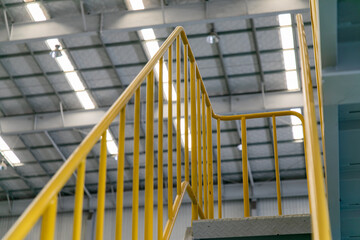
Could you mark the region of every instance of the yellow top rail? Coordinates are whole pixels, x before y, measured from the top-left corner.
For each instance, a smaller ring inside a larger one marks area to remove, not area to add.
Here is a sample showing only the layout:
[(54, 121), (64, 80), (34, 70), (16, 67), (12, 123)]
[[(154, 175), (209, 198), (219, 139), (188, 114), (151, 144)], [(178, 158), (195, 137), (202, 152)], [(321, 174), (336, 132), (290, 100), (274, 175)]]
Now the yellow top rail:
[[(140, 120), (140, 86), (146, 81), (145, 176), (145, 214), (144, 239), (153, 239), (154, 167), (154, 89), (156, 72), (158, 77), (158, 154), (157, 165), (158, 207), (157, 212), (158, 216), (163, 216), (163, 196), (164, 174), (163, 150), (167, 147), (163, 145), (164, 93), (168, 96), (169, 102), (173, 102), (173, 61), (175, 57), (176, 108), (173, 112), (173, 104), (167, 104), (167, 127), (168, 132), (167, 151), (168, 219), (164, 227), (162, 217), (157, 218), (158, 240), (169, 239), (185, 193), (190, 197), (192, 204), (192, 220), (214, 218), (214, 198), (212, 120), (216, 120), (217, 132), (217, 155), (218, 217), (222, 218), (221, 185), (221, 154), (220, 121), (241, 120), (242, 162), (244, 201), (244, 217), (250, 217), (246, 128), (246, 120), (256, 118), (272, 118), (277, 197), (278, 203), (278, 214), (282, 215), (279, 162), (276, 129), (276, 116), (298, 116), (304, 127), (304, 143), (307, 151), (306, 158), (311, 160), (307, 164), (310, 203), (313, 220), (314, 239), (331, 239), (319, 233), (328, 232), (328, 219), (326, 203), (321, 208), (316, 201), (320, 199), (322, 204), (325, 194), (322, 184), (322, 171), (317, 164), (319, 149), (311, 147), (316, 136), (308, 134), (317, 127), (312, 121), (293, 111), (270, 112), (229, 116), (218, 115), (213, 112), (212, 106), (193, 53), (183, 28), (177, 27), (122, 94), (110, 108), (102, 119), (93, 129), (46, 185), (4, 237), (3, 240), (16, 240), (23, 239), (42, 216), (41, 239), (54, 239), (57, 203), (57, 195), (74, 172), (78, 172), (75, 193), (73, 239), (81, 239), (82, 211), (83, 205), (86, 162), (86, 156), (99, 140), (101, 145), (99, 167), (96, 225), (96, 240), (103, 238), (105, 206), (107, 149), (106, 144), (107, 129), (119, 114), (118, 166), (117, 175), (116, 218), (116, 227), (115, 239), (122, 239), (122, 231), (124, 180), (126, 105), (134, 95), (134, 133), (132, 203), (132, 239), (138, 239), (139, 199), (139, 164)], [(180, 95), (183, 84), (184, 92), (184, 116), (181, 115), (181, 100)], [(182, 120), (185, 127), (184, 152), (182, 148)], [(181, 64), (183, 64), (184, 81), (181, 86)], [(173, 123), (176, 130), (176, 139), (173, 145)], [(189, 151), (189, 134), (187, 130), (190, 125), (191, 151)], [(173, 185), (176, 185), (176, 196), (173, 202)], [(176, 167), (176, 180), (173, 179), (173, 166)], [(166, 64), (168, 69), (167, 76), (163, 75)], [(183, 58), (180, 57), (181, 46), (183, 46)], [(173, 164), (173, 152), (177, 154)], [(182, 153), (185, 165), (182, 167)], [(164, 60), (167, 52), (167, 63)], [(305, 144), (311, 138), (310, 144)], [(172, 148), (176, 145), (176, 151)]]

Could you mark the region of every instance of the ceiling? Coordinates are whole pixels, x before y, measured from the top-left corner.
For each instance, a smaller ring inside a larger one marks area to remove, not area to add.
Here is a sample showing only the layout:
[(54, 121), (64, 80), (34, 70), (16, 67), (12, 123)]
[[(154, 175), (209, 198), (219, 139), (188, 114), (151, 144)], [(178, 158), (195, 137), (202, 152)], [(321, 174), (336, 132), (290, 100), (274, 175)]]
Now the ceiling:
[[(47, 32), (41, 32), (43, 23), (33, 23), (24, 3), (18, 0), (0, 0), (0, 10), (6, 10), (7, 20), (14, 34), (14, 40), (0, 40), (0, 115), (1, 136), (18, 157), (24, 165), (16, 167), (9, 166), (6, 170), (0, 171), (0, 200), (13, 199), (33, 198), (91, 130), (92, 123), (85, 123), (86, 119), (82, 118), (77, 122), (70, 120), (61, 123), (60, 111), (66, 116), (70, 114), (87, 114), (98, 111), (105, 111), (120, 95), (148, 60), (144, 44), (137, 31), (140, 27), (116, 29), (93, 30), (97, 23), (90, 22), (91, 17), (109, 16), (118, 12), (126, 14), (129, 10), (123, 0), (110, 0), (102, 1), (84, 0), (84, 17), (88, 31), (70, 30), (67, 24), (65, 30), (59, 25), (59, 31), (70, 31), (58, 39), (67, 53), (86, 90), (95, 104), (95, 110), (84, 110), (65, 77), (64, 73), (54, 59), (49, 56), (49, 48), (44, 42)], [(239, 111), (242, 102), (237, 99), (298, 94), (301, 90), (287, 90), (286, 73), (277, 10), (267, 13), (245, 15), (241, 17), (235, 17), (190, 21), (183, 24), (193, 50), (208, 93), (215, 112), (226, 114)], [(273, 153), (272, 131), (269, 119), (247, 120), (248, 134), (248, 153), (252, 182), (266, 182), (275, 180)], [(292, 138), (292, 121), (288, 116), (277, 119), (279, 157), (281, 179), (305, 179), (305, 168), (303, 142)], [(236, 148), (240, 144), (239, 129), (236, 122), (222, 123), (221, 134), (221, 150), (223, 183), (241, 183), (241, 152)], [(40, 0), (52, 20), (44, 21), (49, 24), (65, 22), (71, 18), (82, 20), (80, 1), (76, 1)], [(128, 106), (126, 132), (126, 162), (125, 189), (130, 191), (132, 183), (133, 125), (132, 100)], [(85, 186), (90, 194), (97, 194), (99, 144), (97, 144), (87, 158)], [(176, 0), (145, 0), (144, 4), (146, 9), (186, 8), (194, 4), (203, 5), (216, 3), (220, 1)], [(310, 16), (308, 9), (291, 9), (293, 37), (297, 39), (294, 13), (299, 12), (303, 14), (310, 53), (312, 71), (314, 67), (312, 47)], [(116, 175), (117, 163), (113, 156), (109, 156), (107, 167), (107, 192), (116, 190)], [(142, 103), (142, 124), (140, 154), (140, 188), (144, 188), (144, 174), (145, 150), (144, 146), (145, 110)], [(172, 31), (174, 26), (158, 24), (153, 28), (160, 45)], [(37, 122), (48, 118), (52, 114), (57, 116), (57, 126), (36, 127)], [(282, 102), (287, 102), (286, 98), (281, 102), (273, 102), (272, 109), (267, 108), (265, 103), (250, 111), (258, 111), (284, 109)], [(213, 28), (221, 39), (218, 44), (211, 45), (206, 42), (206, 37)], [(62, 191), (61, 195), (74, 195), (75, 178), (71, 178)], [(22, 38), (17, 30), (24, 26), (37, 27), (39, 32), (23, 32)], [(0, 31), (6, 29), (4, 11), (0, 11)], [(297, 45), (295, 40), (296, 70), (300, 80), (300, 75)], [(109, 129), (116, 140), (118, 136), (118, 127), (114, 123)], [(155, 158), (157, 160), (157, 135), (154, 142)], [(10, 120), (13, 128), (1, 124), (5, 120)], [(29, 128), (21, 123), (30, 121), (34, 125)], [(167, 130), (165, 126), (163, 141), (167, 142)], [(215, 123), (213, 123), (213, 139), (215, 144)], [(302, 102), (297, 102), (292, 107), (301, 107)], [(74, 23), (84, 27), (83, 21)], [(154, 132), (158, 131), (156, 121)], [(166, 160), (167, 152), (163, 152)], [(166, 165), (163, 172), (167, 172)]]

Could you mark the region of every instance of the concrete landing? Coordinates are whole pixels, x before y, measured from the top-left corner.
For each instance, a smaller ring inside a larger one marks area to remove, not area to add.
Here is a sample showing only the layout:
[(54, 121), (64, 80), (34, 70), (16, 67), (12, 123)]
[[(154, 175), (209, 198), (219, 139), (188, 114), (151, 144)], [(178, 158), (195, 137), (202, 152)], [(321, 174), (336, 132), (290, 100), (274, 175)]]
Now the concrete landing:
[(234, 239), (251, 240), (279, 239), (311, 239), (311, 230), (310, 215), (288, 215), (284, 216), (255, 217), (243, 218), (220, 219), (212, 220), (206, 220), (194, 221), (192, 230), (193, 232), (193, 239), (229, 239), (236, 240)]

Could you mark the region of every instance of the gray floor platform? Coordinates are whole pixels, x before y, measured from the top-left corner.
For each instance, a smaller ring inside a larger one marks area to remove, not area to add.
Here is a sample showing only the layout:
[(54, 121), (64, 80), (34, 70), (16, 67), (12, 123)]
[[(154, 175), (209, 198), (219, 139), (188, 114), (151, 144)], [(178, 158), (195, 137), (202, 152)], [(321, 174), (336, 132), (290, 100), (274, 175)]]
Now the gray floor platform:
[(193, 239), (247, 239), (252, 240), (259, 239), (311, 239), (311, 230), (310, 215), (287, 215), (285, 216), (255, 217), (243, 218), (239, 218), (207, 220), (194, 221), (192, 230), (193, 234)]

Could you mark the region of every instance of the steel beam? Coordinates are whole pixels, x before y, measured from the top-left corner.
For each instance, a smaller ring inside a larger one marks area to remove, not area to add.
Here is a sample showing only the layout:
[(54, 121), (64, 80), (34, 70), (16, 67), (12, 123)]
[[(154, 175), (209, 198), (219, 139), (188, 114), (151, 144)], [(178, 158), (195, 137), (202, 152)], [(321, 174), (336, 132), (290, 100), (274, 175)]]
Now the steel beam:
[[(146, 28), (154, 28), (184, 25), (192, 25), (196, 23), (210, 23), (215, 21), (237, 19), (243, 19), (258, 16), (265, 16), (283, 13), (288, 13), (307, 12), (309, 9), (308, 0), (278, 0), (275, 2), (270, 2), (266, 0), (254, 0), (250, 1), (244, 0), (215, 0), (213, 1), (183, 4), (181, 5), (174, 5), (136, 11), (124, 11), (103, 13), (103, 26), (100, 25), (101, 14), (84, 16), (88, 32), (84, 32), (83, 18), (80, 13), (72, 17), (51, 19), (43, 22), (19, 23), (14, 24), (10, 41), (13, 42), (21, 42), (38, 39), (58, 38), (71, 35), (95, 35), (100, 30), (104, 32), (111, 31), (134, 31)], [(9, 41), (7, 35), (7, 31), (5, 27), (0, 27), (0, 42), (4, 43)]]

